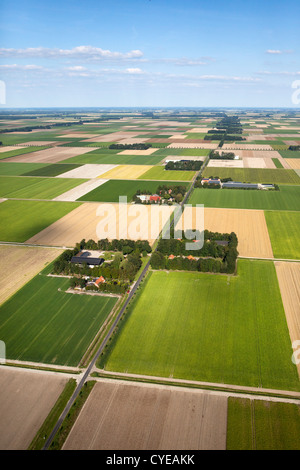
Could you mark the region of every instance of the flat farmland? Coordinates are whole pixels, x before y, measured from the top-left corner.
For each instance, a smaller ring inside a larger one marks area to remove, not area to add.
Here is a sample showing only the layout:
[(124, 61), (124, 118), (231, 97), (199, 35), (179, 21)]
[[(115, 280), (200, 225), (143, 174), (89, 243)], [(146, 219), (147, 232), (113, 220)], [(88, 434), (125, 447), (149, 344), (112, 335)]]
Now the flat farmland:
[(145, 174), (146, 172), (152, 168), (152, 166), (142, 165), (118, 165), (118, 166), (111, 170), (106, 172), (101, 175), (101, 178), (108, 179), (136, 179)]
[(116, 297), (85, 295), (65, 293), (69, 286), (69, 279), (37, 275), (0, 307), (0, 335), (6, 346), (6, 355), (7, 359), (76, 366), (116, 302)]
[(300, 450), (300, 408), (297, 404), (238, 398), (229, 397), (228, 402), (227, 435), (227, 450)]
[(300, 151), (281, 150), (280, 150), (279, 152), (282, 157), (288, 159), (296, 159), (300, 158)]
[(265, 211), (265, 215), (274, 255), (276, 258), (291, 259), (300, 259), (300, 241), (299, 237), (300, 217), (300, 212), (276, 211)]
[(116, 383), (102, 381), (95, 384), (90, 395), (74, 425), (64, 445), (63, 450), (157, 450), (226, 450), (227, 410), (227, 397), (209, 394), (201, 391), (179, 390), (175, 387), (148, 385), (136, 385), (122, 382)]
[[(226, 233), (235, 232), (238, 238), (238, 251), (240, 256), (248, 257), (267, 258), (273, 258), (273, 253), (267, 226), (265, 218), (264, 211), (256, 210), (232, 209), (209, 208), (204, 207), (204, 228), (213, 232)], [(195, 230), (201, 216), (201, 209), (199, 210), (195, 207), (190, 208), (186, 207), (183, 213), (183, 225), (184, 229), (190, 229)]]
[(215, 275), (186, 272), (167, 272), (159, 271), (151, 272), (145, 284), (128, 312), (127, 317), (99, 365), (109, 371), (113, 371), (249, 386), (291, 390), (300, 390), (299, 381), (296, 367), (291, 360), (291, 345), (274, 264), (268, 261), (238, 260), (238, 276)]
[(191, 181), (197, 172), (192, 171), (169, 170), (165, 170), (163, 166), (154, 166), (139, 177), (139, 179), (150, 180), (173, 181)]
[(48, 167), (51, 165), (39, 163), (41, 164), (35, 163), (16, 163), (18, 162), (11, 163), (5, 162), (1, 162), (0, 165), (0, 175), (5, 176), (23, 176), (24, 174), (25, 173), (30, 172), (31, 174), (36, 171), (38, 171), (42, 172), (44, 168)]
[(80, 203), (48, 202), (38, 201), (6, 200), (0, 204), (0, 217), (3, 222), (0, 228), (0, 240), (2, 241), (25, 242), (26, 240), (50, 225), (80, 205)]
[(10, 177), (0, 176), (0, 196), (7, 198), (30, 199), (52, 199), (86, 181), (85, 179), (66, 179), (30, 177), (16, 177), (12, 176)]
[[(32, 163), (34, 164), (27, 163), (21, 164), (23, 163), (11, 163), (10, 165), (28, 165), (28, 171), (24, 172), (21, 176), (31, 176), (50, 177), (54, 177), (66, 172), (73, 170), (81, 166), (82, 165), (76, 164), (66, 164), (62, 163), (56, 164), (38, 164)], [(34, 166), (38, 166), (38, 168), (34, 168)]]
[[(138, 190), (145, 191), (151, 191), (153, 194), (157, 192), (157, 188), (163, 183), (155, 181), (145, 181), (119, 180), (117, 181), (113, 180), (109, 180), (99, 187), (96, 188), (90, 192), (79, 198), (78, 200), (83, 201), (113, 202), (119, 202), (119, 196), (126, 196), (128, 201), (131, 202), (134, 195)], [(187, 187), (187, 183), (182, 183), (182, 185)], [(172, 186), (172, 184), (168, 183), (168, 186)], [(177, 185), (176, 181), (173, 186)]]
[(296, 158), (295, 159), (291, 158), (287, 159), (286, 160), (287, 164), (293, 169), (298, 170), (300, 169), (300, 159)]
[(35, 146), (37, 147), (32, 146), (28, 147), (24, 146), (25, 147), (19, 146), (9, 146), (7, 151), (5, 151), (6, 147), (1, 147), (0, 158), (1, 160), (20, 155), (23, 155), (28, 153), (32, 153), (36, 151), (40, 151), (47, 148), (46, 146)]
[(96, 240), (104, 238), (113, 239), (117, 238), (119, 239), (148, 240), (152, 245), (162, 229), (167, 222), (174, 209), (172, 206), (153, 206), (124, 204), (110, 203), (96, 203), (88, 202), (83, 203), (73, 211), (51, 225), (27, 240), (27, 243), (54, 246), (74, 246), (79, 241), (85, 238), (86, 240), (91, 239)]
[[(275, 262), (275, 266), (277, 274), (281, 295), (285, 311), (290, 334), (291, 342), (298, 341), (300, 337), (300, 263), (282, 262)], [(298, 373), (300, 378), (300, 364), (297, 364)]]
[(79, 156), (73, 157), (65, 161), (69, 163), (90, 164), (104, 164), (127, 165), (155, 165), (161, 161), (162, 157), (159, 155), (155, 154), (143, 156), (129, 155), (117, 155), (114, 150), (113, 153), (111, 150), (105, 149), (105, 152), (92, 151), (87, 154)]
[(2, 367), (0, 370), (0, 413), (1, 417), (0, 432), (0, 450), (26, 450), (48, 415), (65, 386), (68, 379), (59, 375), (49, 374), (39, 371), (38, 373), (23, 369), (24, 370), (16, 369), (12, 370)]
[(91, 150), (90, 148), (76, 147), (58, 147), (58, 146), (43, 150), (29, 153), (25, 155), (20, 155), (15, 157), (11, 157), (8, 161), (13, 162), (13, 161), (27, 163), (56, 163), (68, 159), (77, 155), (81, 155), (90, 152)]
[(256, 209), (267, 210), (281, 210), (300, 211), (300, 186), (281, 185), (279, 191), (246, 190), (230, 189), (208, 189), (198, 188), (194, 189), (187, 203), (194, 205), (199, 204), (203, 204), (207, 207), (226, 208)]
[[(48, 248), (36, 247), (16, 246), (2, 245), (0, 248), (1, 264), (0, 269), (0, 273), (2, 281), (0, 288), (0, 305), (5, 301), (39, 272), (49, 263), (62, 253), (62, 250)], [(21, 265), (23, 269), (19, 269)]]
[(281, 169), (237, 168), (232, 168), (221, 167), (217, 168), (205, 168), (203, 175), (205, 178), (213, 174), (213, 176), (218, 176), (222, 179), (231, 177), (233, 181), (259, 183), (281, 184), (285, 184), (296, 185), (300, 184), (300, 178), (293, 170)]

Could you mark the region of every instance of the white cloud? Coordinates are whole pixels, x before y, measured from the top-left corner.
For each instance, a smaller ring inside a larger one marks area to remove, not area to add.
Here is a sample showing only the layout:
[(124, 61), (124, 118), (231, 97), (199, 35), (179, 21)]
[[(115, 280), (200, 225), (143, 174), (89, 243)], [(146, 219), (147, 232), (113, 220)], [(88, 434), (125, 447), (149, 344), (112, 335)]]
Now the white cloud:
[(42, 70), (43, 68), (44, 67), (36, 65), (30, 64), (26, 65), (12, 64), (2, 64), (4, 65), (0, 65), (0, 69), (5, 70)]
[(75, 58), (99, 60), (111, 60), (134, 59), (142, 57), (143, 53), (139, 50), (133, 50), (125, 53), (107, 50), (92, 46), (78, 46), (71, 49), (63, 49), (53, 48), (55, 49), (41, 47), (21, 49), (4, 48), (0, 48), (0, 57), (27, 57), (50, 58)]

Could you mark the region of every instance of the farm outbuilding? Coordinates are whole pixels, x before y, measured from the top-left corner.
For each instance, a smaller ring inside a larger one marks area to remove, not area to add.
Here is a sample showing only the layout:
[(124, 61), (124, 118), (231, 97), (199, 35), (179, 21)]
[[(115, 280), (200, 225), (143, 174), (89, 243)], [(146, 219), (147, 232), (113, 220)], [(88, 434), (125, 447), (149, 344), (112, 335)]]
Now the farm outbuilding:
[(98, 258), (79, 256), (75, 256), (71, 258), (71, 263), (78, 264), (86, 264), (90, 267), (100, 266), (104, 262), (104, 258)]

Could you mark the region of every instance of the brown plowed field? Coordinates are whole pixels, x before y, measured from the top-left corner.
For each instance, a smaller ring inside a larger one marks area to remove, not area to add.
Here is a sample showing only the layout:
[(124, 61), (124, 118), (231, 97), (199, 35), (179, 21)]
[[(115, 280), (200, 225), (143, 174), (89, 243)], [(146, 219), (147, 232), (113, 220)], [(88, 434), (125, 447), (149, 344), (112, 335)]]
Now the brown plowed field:
[[(238, 238), (238, 251), (240, 256), (264, 258), (274, 258), (264, 213), (264, 211), (260, 210), (233, 209), (217, 208), (208, 208), (204, 207), (204, 228), (213, 232), (228, 233), (235, 232)], [(187, 207), (184, 211), (192, 211), (191, 219), (192, 229), (195, 229), (197, 210), (202, 210), (195, 207), (191, 208)]]
[(49, 248), (17, 246), (1, 245), (0, 250), (1, 263), (0, 266), (0, 276), (1, 280), (0, 289), (0, 305), (5, 301), (26, 283), (35, 275), (43, 269), (45, 265), (52, 261), (63, 252), (61, 250)]
[[(170, 206), (123, 205), (108, 203), (84, 203), (74, 210), (28, 240), (26, 243), (43, 245), (58, 246), (73, 246), (82, 239), (89, 239), (98, 240), (102, 238), (114, 239), (114, 238), (138, 240), (137, 239), (149, 240), (149, 243), (153, 244), (174, 209)], [(128, 231), (121, 233), (122, 225), (120, 222), (121, 218), (120, 207), (123, 211), (128, 221)]]
[(26, 450), (30, 444), (60, 395), (68, 379), (58, 374), (57, 375), (44, 373), (40, 371), (34, 372), (28, 370), (6, 369), (4, 365), (0, 370), (0, 450)]
[[(291, 341), (295, 341), (300, 340), (300, 263), (288, 262), (275, 262), (275, 266), (279, 283), (280, 290), (285, 312), (290, 335)], [(300, 378), (300, 363), (297, 366), (299, 376)]]
[(72, 157), (90, 152), (95, 149), (91, 148), (77, 147), (52, 147), (52, 148), (36, 151), (35, 152), (8, 158), (5, 160), (8, 162), (13, 162), (36, 163), (56, 163)]
[(110, 383), (98, 382), (94, 387), (64, 445), (63, 450), (199, 450), (226, 450), (227, 405), (227, 398), (199, 391), (183, 390), (165, 386), (137, 385), (125, 383)]

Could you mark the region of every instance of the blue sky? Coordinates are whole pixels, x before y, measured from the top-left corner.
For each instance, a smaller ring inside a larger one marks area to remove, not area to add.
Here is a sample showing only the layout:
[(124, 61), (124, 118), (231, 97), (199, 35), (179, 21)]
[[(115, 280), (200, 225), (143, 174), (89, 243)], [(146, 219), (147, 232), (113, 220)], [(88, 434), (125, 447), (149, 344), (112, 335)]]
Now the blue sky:
[(6, 104), (0, 106), (11, 107), (87, 106), (106, 107), (128, 106), (163, 107), (177, 106), (192, 107), (298, 107), (292, 102), (293, 82), (300, 80), (300, 32), (299, 23), (300, 1), (242, 1), (160, 0), (132, 0), (40, 1), (0, 1), (0, 79), (6, 84)]

